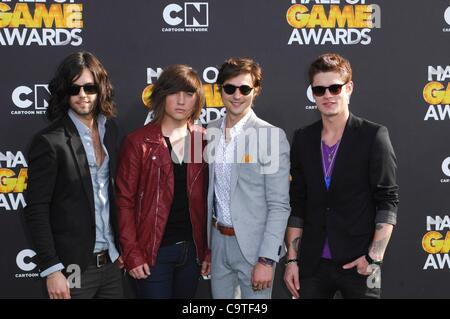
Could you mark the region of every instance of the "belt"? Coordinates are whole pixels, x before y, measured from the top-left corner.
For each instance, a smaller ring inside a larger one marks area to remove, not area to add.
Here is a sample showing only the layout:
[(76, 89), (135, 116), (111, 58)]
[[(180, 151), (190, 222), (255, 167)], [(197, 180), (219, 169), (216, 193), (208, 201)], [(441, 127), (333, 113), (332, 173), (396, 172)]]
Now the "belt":
[(223, 235), (228, 236), (235, 236), (235, 232), (233, 227), (224, 226), (218, 223), (218, 221), (214, 218), (213, 217), (212, 223), (215, 228)]
[(112, 262), (109, 256), (108, 250), (105, 250), (97, 253), (93, 253), (92, 264), (96, 265), (97, 268), (100, 268), (105, 265)]

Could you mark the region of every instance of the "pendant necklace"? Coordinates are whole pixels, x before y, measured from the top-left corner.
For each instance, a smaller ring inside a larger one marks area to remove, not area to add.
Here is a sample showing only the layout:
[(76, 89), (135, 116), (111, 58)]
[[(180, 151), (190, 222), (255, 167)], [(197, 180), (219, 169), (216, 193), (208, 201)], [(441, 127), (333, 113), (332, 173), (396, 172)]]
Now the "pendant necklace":
[(325, 152), (323, 151), (325, 143), (324, 141), (321, 141), (321, 151), (323, 168), (324, 176), (327, 189), (330, 187), (331, 181), (331, 170), (333, 166), (340, 143), (339, 139), (338, 142), (332, 147), (329, 149), (333, 149), (328, 154), (328, 167), (326, 166), (325, 159)]

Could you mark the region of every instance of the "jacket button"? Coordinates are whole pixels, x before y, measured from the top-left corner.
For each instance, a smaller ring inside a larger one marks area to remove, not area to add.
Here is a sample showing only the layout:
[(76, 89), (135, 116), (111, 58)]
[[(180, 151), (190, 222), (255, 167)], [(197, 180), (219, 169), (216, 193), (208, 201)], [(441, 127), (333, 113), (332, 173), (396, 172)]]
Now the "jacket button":
[(328, 212), (330, 212), (331, 211), (329, 207), (327, 207), (326, 210)]

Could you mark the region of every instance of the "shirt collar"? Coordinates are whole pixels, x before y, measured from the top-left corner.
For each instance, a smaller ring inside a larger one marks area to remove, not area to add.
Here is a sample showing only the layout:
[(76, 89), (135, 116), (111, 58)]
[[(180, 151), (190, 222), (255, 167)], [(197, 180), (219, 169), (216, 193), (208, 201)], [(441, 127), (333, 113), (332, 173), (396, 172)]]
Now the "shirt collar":
[[(88, 126), (83, 123), (78, 117), (72, 109), (69, 109), (68, 114), (71, 119), (75, 125), (80, 136), (84, 134), (89, 134), (92, 132), (91, 131)], [(100, 132), (104, 131), (106, 121), (106, 117), (102, 114), (97, 115), (97, 124)]]
[[(248, 113), (233, 126), (229, 131), (232, 139), (238, 135), (243, 131), (243, 128), (253, 113), (254, 113), (252, 109), (250, 109)], [(225, 116), (221, 126), (222, 131), (223, 130), (225, 129), (226, 117), (227, 116)]]

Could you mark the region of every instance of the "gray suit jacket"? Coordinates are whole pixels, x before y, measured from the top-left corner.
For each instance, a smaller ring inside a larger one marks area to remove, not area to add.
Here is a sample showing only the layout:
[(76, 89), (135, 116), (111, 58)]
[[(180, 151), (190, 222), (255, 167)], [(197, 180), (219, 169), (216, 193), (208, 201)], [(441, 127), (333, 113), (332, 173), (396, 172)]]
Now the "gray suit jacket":
[[(251, 109), (251, 115), (243, 128), (244, 130), (236, 139), (235, 155), (236, 161), (232, 163), (230, 200), (232, 222), (240, 248), (247, 261), (254, 265), (259, 257), (265, 257), (278, 261), (284, 250), (282, 246), (288, 218), (290, 214), (289, 193), (289, 173), (290, 169), (289, 146), (284, 131), (258, 118)], [(211, 243), (212, 216), (215, 215), (214, 206), (215, 150), (222, 134), (220, 130), (222, 119), (208, 125), (207, 133), (208, 143), (206, 155), (209, 163), (208, 216), (208, 243)]]

